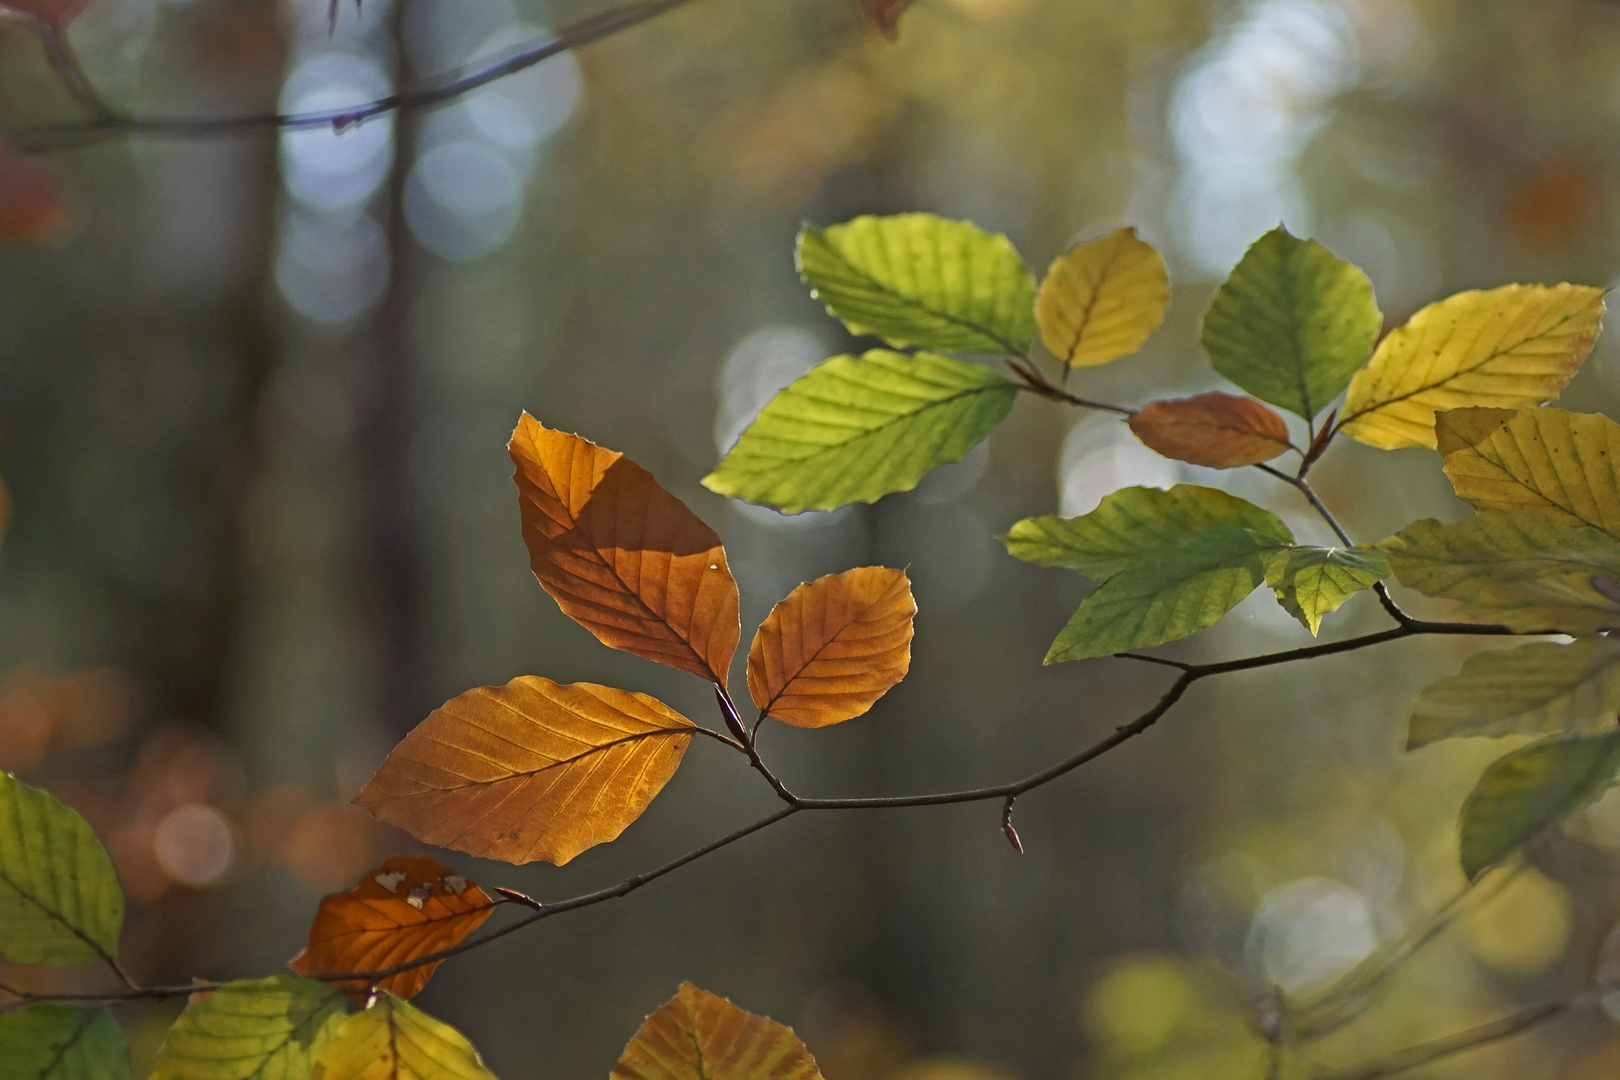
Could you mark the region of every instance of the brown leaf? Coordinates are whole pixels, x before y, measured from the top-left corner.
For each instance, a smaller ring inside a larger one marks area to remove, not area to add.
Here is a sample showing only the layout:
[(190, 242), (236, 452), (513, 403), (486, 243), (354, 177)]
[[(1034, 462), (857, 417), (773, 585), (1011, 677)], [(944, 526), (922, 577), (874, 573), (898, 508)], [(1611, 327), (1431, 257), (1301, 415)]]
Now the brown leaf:
[(739, 639), (738, 592), (717, 534), (632, 460), (577, 436), (547, 429), (525, 411), (508, 446), (519, 491), (523, 533), (535, 576), (566, 613), (608, 645), (722, 684)]
[(675, 998), (651, 1015), (629, 1043), (611, 1074), (609, 1080), (822, 1080), (816, 1062), (790, 1028), (745, 1012), (727, 1000), (683, 982)]
[(1289, 434), (1284, 419), (1255, 399), (1211, 391), (1188, 398), (1153, 402), (1131, 416), (1128, 423), (1133, 433), (1147, 446), (1166, 457), (1214, 468), (1229, 468), (1268, 461), (1289, 449)]
[(0, 142), (0, 243), (16, 245), (34, 245), (47, 240), (67, 226), (72, 216), (58, 181), (53, 173), (5, 143)]
[[(311, 927), (307, 946), (288, 964), (293, 971), (308, 977), (385, 969), (454, 946), (481, 927), (497, 904), (476, 885), (430, 857), (395, 857), (367, 873), (355, 889), (323, 898)], [(378, 980), (376, 986), (406, 1000), (421, 992), (442, 960)], [(365, 1003), (371, 986), (365, 979), (332, 984), (356, 1003)]]
[(59, 30), (65, 27), (88, 6), (90, 0), (3, 0), (0, 4), (0, 10), (8, 10), (35, 17)]
[(588, 683), (561, 685), (544, 678), (525, 675), (501, 687), (481, 687), (453, 699), (427, 717), (391, 753), (354, 802), (425, 842), (514, 863), (546, 860), (561, 866), (591, 846), (616, 839), (643, 811), (677, 769), (695, 725), (650, 696)]
[(897, 41), (899, 17), (910, 5), (912, 0), (859, 0), (862, 11), (877, 30), (889, 41)]
[(799, 586), (774, 608), (757, 632), (748, 656), (747, 677), (752, 698), (763, 713), (796, 727), (818, 728), (860, 716), (907, 674), (916, 607), (905, 572), (881, 567), (862, 567)]

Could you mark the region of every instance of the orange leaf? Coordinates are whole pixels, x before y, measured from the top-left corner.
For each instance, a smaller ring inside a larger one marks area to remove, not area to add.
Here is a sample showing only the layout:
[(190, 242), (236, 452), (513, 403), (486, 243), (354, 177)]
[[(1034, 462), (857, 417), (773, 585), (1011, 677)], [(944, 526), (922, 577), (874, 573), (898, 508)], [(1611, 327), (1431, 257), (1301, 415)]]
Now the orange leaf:
[(425, 842), (514, 863), (546, 860), (561, 866), (591, 846), (616, 839), (644, 810), (676, 770), (695, 729), (693, 723), (648, 695), (587, 683), (561, 685), (544, 678), (525, 675), (501, 687), (481, 687), (453, 699), (427, 717), (391, 753), (354, 802)]
[(913, 0), (859, 0), (861, 9), (876, 29), (891, 42), (898, 38), (898, 24), (900, 16)]
[(825, 727), (863, 714), (908, 672), (916, 607), (905, 572), (881, 567), (862, 567), (799, 586), (774, 608), (757, 632), (748, 656), (747, 677), (752, 698), (762, 712), (793, 726), (810, 728)]
[(0, 9), (7, 9), (37, 18), (59, 30), (65, 27), (88, 6), (89, 0), (3, 0), (0, 4)]
[[(308, 944), (289, 964), (292, 970), (307, 977), (385, 969), (451, 947), (461, 942), (486, 921), (497, 903), (474, 884), (429, 857), (397, 857), (368, 872), (355, 889), (323, 898), (310, 930)], [(407, 1000), (423, 990), (441, 960), (379, 980), (375, 986)], [(359, 1004), (367, 999), (370, 985), (365, 979), (332, 984)]]
[(1255, 399), (1211, 392), (1188, 398), (1153, 402), (1129, 417), (1129, 427), (1142, 442), (1165, 457), (1214, 468), (1229, 468), (1268, 461), (1289, 449), (1289, 434), (1284, 419)]
[(649, 1016), (627, 1046), (609, 1080), (822, 1080), (817, 1064), (790, 1028), (743, 1011), (727, 1000), (683, 982), (674, 999)]
[(722, 684), (739, 639), (738, 592), (717, 534), (632, 460), (575, 435), (547, 429), (525, 411), (508, 446), (519, 491), (523, 533), (534, 574), (563, 610), (606, 644)]
[(0, 141), (0, 242), (17, 245), (33, 245), (48, 239), (69, 224), (71, 214), (55, 175), (8, 145)]

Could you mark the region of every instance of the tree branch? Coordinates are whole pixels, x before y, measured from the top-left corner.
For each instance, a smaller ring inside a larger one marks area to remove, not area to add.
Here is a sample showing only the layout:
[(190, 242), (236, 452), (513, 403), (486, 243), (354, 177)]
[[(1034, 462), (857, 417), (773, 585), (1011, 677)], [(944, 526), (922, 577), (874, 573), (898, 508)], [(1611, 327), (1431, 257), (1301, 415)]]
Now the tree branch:
[(74, 148), (125, 135), (177, 138), (213, 138), (276, 130), (330, 127), (338, 131), (395, 111), (435, 108), (557, 55), (607, 38), (687, 4), (692, 0), (640, 0), (568, 26), (552, 38), (521, 49), (505, 57), (424, 86), (343, 108), (301, 113), (263, 113), (221, 118), (126, 115), (109, 108), (65, 50), (60, 57), (50, 49), (53, 38), (60, 46), (60, 37), (37, 27), (62, 81), (95, 115), (84, 121), (36, 126), (12, 131), (9, 138), (22, 150), (35, 153)]

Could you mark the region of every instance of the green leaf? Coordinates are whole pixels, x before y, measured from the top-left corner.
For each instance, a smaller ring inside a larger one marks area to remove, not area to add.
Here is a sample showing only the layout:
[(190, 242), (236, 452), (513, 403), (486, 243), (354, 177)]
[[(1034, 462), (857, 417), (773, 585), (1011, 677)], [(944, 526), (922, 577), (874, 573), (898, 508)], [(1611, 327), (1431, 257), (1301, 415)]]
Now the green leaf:
[(1561, 822), (1594, 799), (1611, 784), (1620, 765), (1620, 731), (1596, 736), (1543, 740), (1509, 754), (1490, 765), (1463, 807), (1461, 818), (1461, 862), (1469, 880), (1511, 855), (1550, 826)]
[(1442, 679), (1424, 688), (1408, 720), (1408, 750), (1453, 737), (1546, 734), (1573, 731), (1585, 734), (1613, 728), (1620, 705), (1620, 640), (1593, 635), (1568, 644), (1534, 643), (1511, 649), (1486, 651), (1466, 660), (1459, 674)]
[(1211, 531), (1174, 547), (1154, 551), (1109, 579), (1084, 600), (1052, 645), (1045, 659), (1046, 664), (1114, 654), (1180, 639), (1215, 623), (1265, 581), (1268, 561), (1289, 545), (1275, 537), (1246, 530)]
[(233, 982), (188, 1007), (166, 1035), (149, 1080), (299, 1080), (310, 1075), (313, 1063), (346, 1019), (342, 995), (324, 983), (285, 974), (263, 979)]
[(1210, 530), (1243, 529), (1289, 542), (1292, 534), (1275, 515), (1241, 498), (1213, 488), (1183, 484), (1164, 490), (1146, 487), (1126, 487), (1105, 497), (1094, 511), (1068, 520), (1054, 515), (1021, 520), (1003, 538), (1009, 553), (1020, 560), (1043, 566), (1072, 569), (1094, 579), (1105, 580), (1149, 554), (1188, 541)]
[(1337, 258), (1316, 241), (1297, 239), (1280, 226), (1254, 242), (1217, 292), (1203, 320), (1201, 337), (1215, 370), (1254, 396), (1309, 419), (1334, 400), (1369, 357), (1383, 322), (1368, 279), (1356, 266)]
[(124, 911), (124, 899), (109, 856), (84, 819), (49, 794), (0, 771), (0, 955), (11, 962), (65, 965), (110, 961), (114, 956)]
[(1415, 523), (1377, 545), (1387, 556), (1400, 582), (1426, 595), (1458, 601), (1469, 616), (1505, 624), (1517, 632), (1551, 631), (1580, 634), (1620, 625), (1620, 541), (1595, 528), (1566, 525), (1534, 511), (1484, 511), (1451, 526), (1429, 518)]
[(131, 1073), (128, 1049), (122, 1031), (105, 1009), (83, 1009), (51, 1004), (37, 1004), (0, 1016), (0, 1080), (129, 1080)]
[(810, 509), (829, 509), (912, 489), (933, 467), (958, 460), (1007, 414), (1017, 393), (1016, 387), (985, 366), (926, 353), (909, 356), (884, 350), (872, 350), (860, 357), (839, 356), (822, 363), (783, 390), (768, 403), (713, 472), (701, 481), (711, 490), (792, 513)]
[(1034, 279), (1008, 238), (968, 224), (920, 212), (883, 217), (863, 216), (823, 230), (807, 225), (799, 233), (796, 262), (801, 275), (818, 299), (856, 335), (873, 334), (900, 348), (910, 346), (966, 352), (1026, 355), (1035, 333)]
[(460, 1032), (385, 991), (366, 1009), (349, 1016), (315, 1062), (312, 1080), (495, 1080), (470, 1042)]
[(1334, 611), (1356, 592), (1369, 588), (1390, 574), (1389, 562), (1382, 552), (1373, 550), (1313, 547), (1294, 547), (1268, 562), (1267, 582), (1274, 590), (1280, 604), (1315, 636), (1324, 616)]

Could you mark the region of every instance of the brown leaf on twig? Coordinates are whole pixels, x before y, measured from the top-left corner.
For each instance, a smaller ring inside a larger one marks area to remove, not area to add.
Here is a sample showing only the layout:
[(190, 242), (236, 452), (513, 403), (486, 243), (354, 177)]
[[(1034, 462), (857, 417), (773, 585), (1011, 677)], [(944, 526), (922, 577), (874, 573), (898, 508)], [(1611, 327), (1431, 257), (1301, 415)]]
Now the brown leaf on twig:
[(1276, 457), (1289, 448), (1288, 429), (1280, 416), (1255, 399), (1214, 392), (1187, 398), (1154, 402), (1132, 415), (1128, 422), (1133, 433), (1147, 446), (1166, 457), (1214, 468), (1229, 468), (1260, 463)]
[(822, 1080), (817, 1064), (792, 1030), (771, 1020), (748, 1013), (727, 1000), (684, 982), (673, 1000), (650, 1015), (627, 1046), (609, 1080)]
[[(486, 921), (496, 904), (480, 887), (429, 857), (395, 857), (367, 873), (354, 889), (323, 898), (311, 927), (307, 946), (288, 965), (296, 972), (308, 977), (385, 969), (449, 948), (461, 942)], [(376, 986), (407, 1000), (424, 988), (441, 960), (378, 980)], [(367, 979), (332, 984), (353, 1000), (363, 1005), (372, 987)]]
[(508, 446), (520, 498), (522, 531), (535, 576), (566, 613), (608, 645), (722, 684), (739, 639), (738, 592), (717, 534), (633, 461), (578, 436), (549, 429), (524, 412)]

